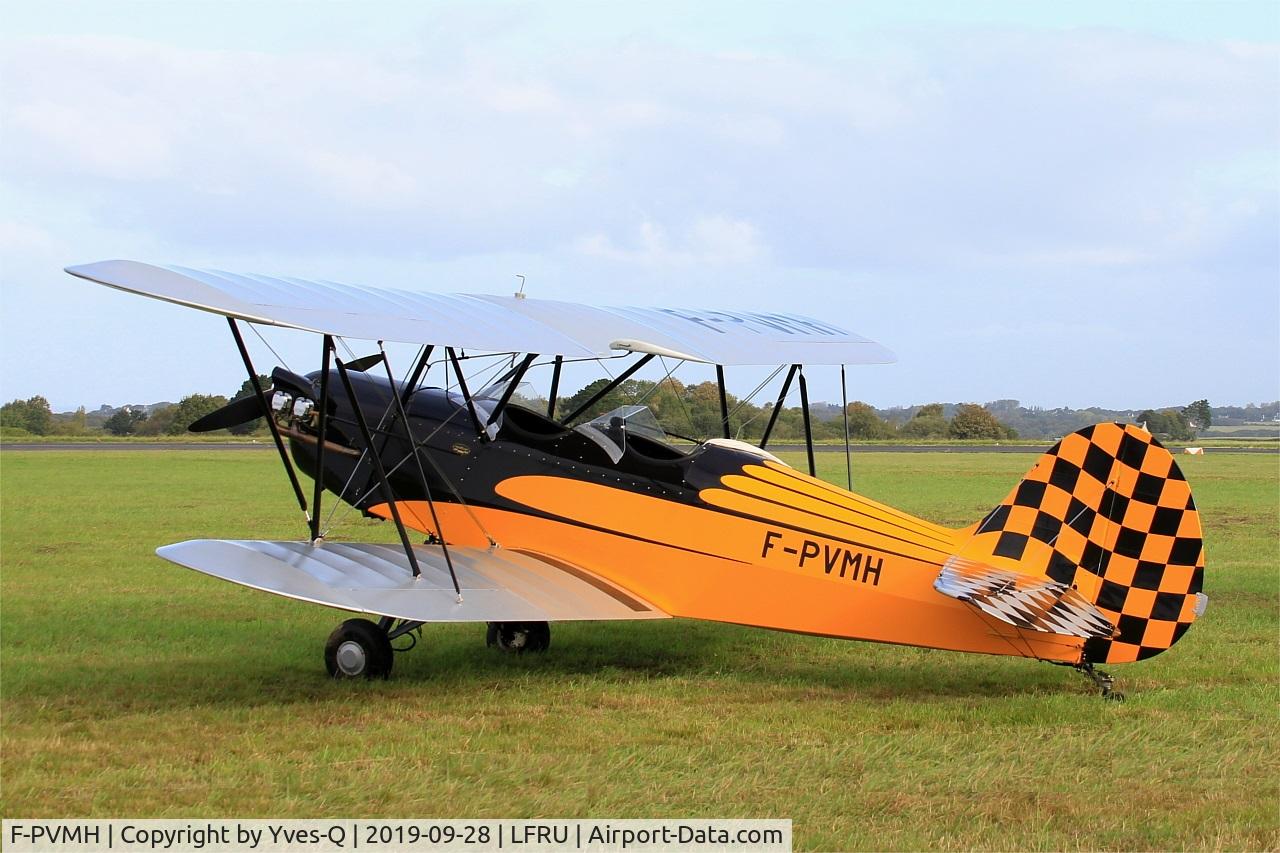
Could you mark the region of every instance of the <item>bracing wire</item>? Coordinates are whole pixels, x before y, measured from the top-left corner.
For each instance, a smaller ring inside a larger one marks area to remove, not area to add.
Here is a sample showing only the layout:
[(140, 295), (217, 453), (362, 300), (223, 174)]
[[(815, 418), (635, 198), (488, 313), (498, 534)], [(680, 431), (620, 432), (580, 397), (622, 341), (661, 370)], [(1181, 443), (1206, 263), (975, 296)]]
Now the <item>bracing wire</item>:
[[(325, 536), (354, 509), (355, 505), (361, 503), (372, 493), (374, 489), (356, 497), (350, 502), (344, 503), (342, 499), (351, 486), (363, 463), (368, 452), (366, 447), (357, 461), (332, 507), (326, 520)], [(478, 377), (488, 374), (483, 382), (474, 386), (481, 390), (490, 378), (505, 366), (503, 359), (509, 357), (514, 360), (515, 353), (497, 353), (480, 356), (472, 356), (468, 359), (497, 359), (496, 363), (478, 366), (467, 378), (469, 384)], [(463, 498), (454, 484), (433, 464), (436, 471), (444, 480), (448, 488), (458, 499), (469, 516), (481, 531), (491, 542), (495, 541), (487, 529)], [(415, 451), (432, 438), (462, 410), (461, 407), (451, 414), (425, 438), (415, 442)], [(382, 414), (373, 433), (381, 433), (388, 417), (394, 408), (394, 399)], [(387, 472), (388, 478), (405, 465), (410, 457), (408, 455)], [(343, 515), (334, 520), (339, 507), (344, 505)], [(442, 363), (438, 362), (428, 362), (427, 372), (432, 364)], [(409, 377), (406, 372), (404, 382)]]
[[(675, 371), (686, 362), (680, 359), (675, 365), (665, 372), (663, 378), (656, 383), (638, 399), (632, 402), (637, 405), (641, 404), (660, 389), (663, 383), (667, 382)], [(666, 369), (666, 363), (662, 356), (658, 356), (661, 368)]]
[[(696, 429), (692, 416), (685, 402), (683, 395), (675, 392), (673, 388), (673, 394), (681, 408), (688, 426), (688, 430), (690, 434), (694, 433)], [(678, 367), (685, 363), (682, 359), (676, 366), (667, 371), (667, 375), (663, 381), (667, 381)], [(665, 359), (661, 356), (659, 356), (660, 365), (664, 368), (666, 367)]]
[[(764, 388), (782, 371), (785, 365), (779, 365), (760, 383), (745, 398), (741, 398), (729, 414), (730, 418), (748, 404)], [(761, 418), (765, 411), (762, 407), (756, 414), (741, 423), (736, 434), (740, 437), (744, 429), (755, 420)]]
[(604, 363), (603, 359), (596, 357), (598, 358), (593, 359), (598, 366), (606, 373), (611, 381), (615, 378), (613, 374)]
[[(342, 499), (360, 471), (370, 448), (365, 448), (357, 460), (337, 497), (326, 518), (324, 531), (321, 536), (325, 538), (336, 523), (334, 518), (339, 508), (344, 505)], [(394, 406), (393, 398), (384, 410), (373, 432), (377, 433), (381, 432)], [(334, 335), (334, 340), (340, 342), (349, 355), (354, 359), (354, 353), (343, 337)], [(347, 512), (354, 508), (352, 504), (347, 504), (342, 518), (345, 518)], [(402, 382), (407, 381), (407, 372)], [(396, 389), (391, 389), (393, 395)]]
[(258, 330), (256, 324), (248, 322), (246, 323), (262, 343), (270, 350), (277, 360), (279, 364), (292, 373), (292, 369), (282, 356), (278, 353)]
[(776, 377), (786, 365), (779, 365), (744, 398), (740, 398), (735, 406), (729, 413), (731, 416), (750, 403), (752, 399)]

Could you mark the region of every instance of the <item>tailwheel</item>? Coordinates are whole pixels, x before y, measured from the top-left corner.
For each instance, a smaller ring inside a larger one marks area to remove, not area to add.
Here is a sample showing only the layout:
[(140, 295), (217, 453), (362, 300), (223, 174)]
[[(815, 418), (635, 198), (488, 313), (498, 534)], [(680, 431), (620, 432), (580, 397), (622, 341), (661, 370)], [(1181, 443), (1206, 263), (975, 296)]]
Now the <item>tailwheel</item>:
[(544, 652), (550, 647), (550, 627), (548, 622), (489, 622), (486, 635), (486, 645), (490, 647), (496, 646), (506, 652), (520, 654), (527, 652)]
[(1125, 701), (1125, 695), (1121, 692), (1114, 690), (1114, 677), (1100, 670), (1095, 669), (1092, 663), (1083, 659), (1080, 664), (1075, 665), (1075, 669), (1090, 679), (1095, 686), (1099, 689), (1101, 698), (1107, 701), (1120, 702)]
[(393, 650), (386, 631), (367, 619), (358, 618), (345, 621), (333, 631), (326, 643), (324, 656), (326, 668), (330, 676), (338, 679), (351, 678), (387, 678), (392, 670), (393, 660)]

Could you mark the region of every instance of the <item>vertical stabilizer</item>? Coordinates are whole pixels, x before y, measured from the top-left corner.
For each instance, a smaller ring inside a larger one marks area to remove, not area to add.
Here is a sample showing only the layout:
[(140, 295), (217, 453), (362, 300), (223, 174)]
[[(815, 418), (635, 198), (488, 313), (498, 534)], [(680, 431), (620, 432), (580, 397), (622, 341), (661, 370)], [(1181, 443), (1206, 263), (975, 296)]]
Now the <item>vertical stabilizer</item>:
[(1118, 629), (1115, 637), (1089, 639), (1084, 646), (1085, 660), (1095, 663), (1127, 662), (1149, 658), (1172, 646), (1203, 611), (1208, 599), (1202, 593), (1204, 558), (1201, 524), (1189, 486), (1170, 453), (1150, 433), (1134, 425), (1103, 422), (1067, 436), (1042, 457), (1013, 491), (972, 529), (972, 536), (958, 556), (1031, 575), (1040, 575), (1066, 585), (1100, 610)]

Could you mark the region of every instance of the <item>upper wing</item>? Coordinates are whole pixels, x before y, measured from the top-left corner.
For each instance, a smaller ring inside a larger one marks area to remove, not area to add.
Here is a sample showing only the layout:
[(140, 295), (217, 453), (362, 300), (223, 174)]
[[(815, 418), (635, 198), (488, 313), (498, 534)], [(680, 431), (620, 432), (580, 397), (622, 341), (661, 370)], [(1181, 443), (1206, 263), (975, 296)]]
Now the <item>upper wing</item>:
[(1044, 577), (1037, 577), (953, 557), (945, 563), (934, 585), (939, 592), (968, 603), (985, 613), (1007, 623), (1023, 629), (1075, 637), (1109, 639), (1116, 633), (1115, 627), (1099, 610), (1066, 584)]
[(885, 347), (832, 324), (792, 314), (657, 308), (609, 308), (554, 301), (482, 295), (438, 294), (162, 266), (115, 259), (66, 268), (70, 274), (127, 291), (252, 322), (356, 338), (448, 346), (498, 352), (513, 351), (573, 357), (602, 357), (622, 351), (642, 352), (723, 365), (832, 364), (889, 363), (896, 359)]
[(318, 547), (304, 542), (241, 540), (192, 540), (158, 548), (157, 553), (172, 562), (235, 583), (288, 597), (353, 611), (424, 622), (606, 620), (665, 618), (667, 614), (607, 580), (555, 557), (530, 552), (456, 547), (449, 548), (462, 593), (459, 601), (439, 546), (421, 546), (414, 549), (422, 574), (414, 579), (404, 550), (392, 545), (327, 542)]

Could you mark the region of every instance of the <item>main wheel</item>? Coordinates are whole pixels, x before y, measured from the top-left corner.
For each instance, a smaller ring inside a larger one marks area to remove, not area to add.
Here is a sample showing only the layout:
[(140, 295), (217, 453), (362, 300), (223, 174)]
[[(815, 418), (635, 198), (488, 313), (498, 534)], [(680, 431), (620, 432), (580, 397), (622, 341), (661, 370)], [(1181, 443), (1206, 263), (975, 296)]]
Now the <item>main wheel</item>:
[(496, 646), (508, 653), (541, 652), (546, 651), (550, 645), (550, 627), (548, 622), (492, 622), (487, 625), (486, 646)]
[(388, 678), (393, 664), (393, 650), (386, 632), (376, 624), (366, 619), (358, 618), (345, 621), (330, 635), (326, 643), (324, 656), (327, 671), (333, 678)]

